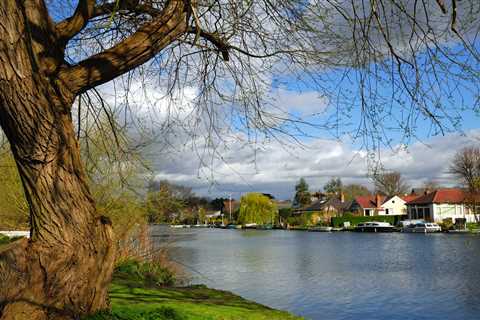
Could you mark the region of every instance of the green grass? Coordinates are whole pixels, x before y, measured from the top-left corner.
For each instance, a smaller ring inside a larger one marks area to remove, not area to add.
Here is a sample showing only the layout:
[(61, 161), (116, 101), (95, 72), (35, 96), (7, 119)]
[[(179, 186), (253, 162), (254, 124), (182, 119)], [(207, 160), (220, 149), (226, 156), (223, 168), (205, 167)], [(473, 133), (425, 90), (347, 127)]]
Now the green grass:
[(5, 236), (1, 234), (0, 235), (0, 246), (8, 244), (15, 241), (24, 238), (22, 237), (12, 237), (12, 238)]
[(112, 310), (88, 317), (88, 320), (173, 320), (285, 320), (303, 319), (285, 312), (272, 309), (267, 307), (244, 299), (229, 292), (211, 289), (204, 286), (197, 286), (174, 288), (145, 287), (129, 279), (121, 279), (115, 278), (111, 286), (110, 295)]

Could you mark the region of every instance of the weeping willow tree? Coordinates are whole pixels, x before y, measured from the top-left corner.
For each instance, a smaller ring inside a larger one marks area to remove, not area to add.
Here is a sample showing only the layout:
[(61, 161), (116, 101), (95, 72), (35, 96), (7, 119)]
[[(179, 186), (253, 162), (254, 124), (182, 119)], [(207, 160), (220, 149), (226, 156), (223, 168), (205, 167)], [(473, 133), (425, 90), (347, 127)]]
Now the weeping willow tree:
[[(73, 113), (97, 112), (103, 109), (90, 103), (99, 87), (108, 83), (117, 91), (114, 98), (122, 100), (124, 126), (133, 119), (135, 106), (148, 119), (159, 113), (168, 115), (159, 137), (168, 140), (174, 128), (181, 128), (203, 147), (213, 147), (235, 134), (244, 143), (288, 137), (309, 136), (309, 128), (316, 127), (338, 137), (344, 135), (343, 124), (371, 150), (391, 143), (391, 134), (415, 140), (418, 122), (426, 121), (433, 134), (459, 129), (462, 109), (478, 111), (480, 55), (478, 51), (479, 1), (328, 0), (324, 1), (252, 0), (3, 0), (0, 7), (0, 125), (8, 139), (29, 207), (31, 241), (19, 241), (0, 252), (0, 310), (2, 319), (67, 319), (94, 312), (107, 306), (107, 290), (115, 261), (114, 238), (110, 219), (98, 213), (81, 159)], [(330, 107), (312, 113), (321, 116), (307, 121), (271, 99), (284, 87), (316, 91)], [(132, 83), (155, 83), (160, 93), (151, 110), (130, 104)], [(182, 119), (171, 119), (180, 107), (188, 115)], [(359, 123), (351, 124), (355, 112), (361, 117)], [(393, 121), (387, 128), (382, 125), (387, 118)], [(110, 82), (117, 78), (121, 85)]]
[(255, 223), (259, 225), (274, 224), (277, 219), (278, 215), (278, 209), (275, 203), (268, 197), (262, 194), (258, 193), (248, 193), (241, 197), (239, 210), (238, 223), (243, 225), (253, 223)]

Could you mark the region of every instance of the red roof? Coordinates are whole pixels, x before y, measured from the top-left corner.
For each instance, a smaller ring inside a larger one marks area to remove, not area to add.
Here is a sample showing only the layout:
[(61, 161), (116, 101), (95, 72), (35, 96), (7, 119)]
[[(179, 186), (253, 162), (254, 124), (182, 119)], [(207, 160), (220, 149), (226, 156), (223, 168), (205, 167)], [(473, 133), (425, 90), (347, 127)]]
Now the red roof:
[[(377, 208), (376, 197), (375, 195), (370, 195), (368, 196), (360, 196), (355, 198), (355, 201), (363, 208)], [(381, 196), (379, 196), (380, 204), (379, 202), (378, 207), (381, 206), (384, 202), (386, 198), (387, 197)]]
[(409, 195), (399, 196), (399, 197), (406, 202), (409, 202), (421, 196), (417, 194), (407, 194)]
[(454, 188), (451, 189), (439, 189), (416, 198), (407, 202), (408, 205), (423, 204), (439, 203), (460, 204), (465, 202), (466, 194), (462, 189)]

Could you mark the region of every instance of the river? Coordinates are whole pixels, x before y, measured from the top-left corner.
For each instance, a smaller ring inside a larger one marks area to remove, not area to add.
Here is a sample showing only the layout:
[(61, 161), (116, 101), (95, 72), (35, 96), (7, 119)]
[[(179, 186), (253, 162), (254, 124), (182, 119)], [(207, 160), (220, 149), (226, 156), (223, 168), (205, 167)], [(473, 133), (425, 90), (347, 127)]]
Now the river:
[(228, 290), (247, 298), (272, 307), (289, 311), (309, 319), (391, 319), (480, 319), (480, 235), (416, 234), (391, 233), (387, 234), (371, 234), (344, 232), (324, 233), (274, 230), (270, 231), (206, 229), (186, 229), (174, 230), (162, 227), (153, 227), (152, 234), (158, 243), (168, 244), (172, 258), (185, 266), (185, 270), (191, 274), (193, 283), (202, 283), (214, 288)]

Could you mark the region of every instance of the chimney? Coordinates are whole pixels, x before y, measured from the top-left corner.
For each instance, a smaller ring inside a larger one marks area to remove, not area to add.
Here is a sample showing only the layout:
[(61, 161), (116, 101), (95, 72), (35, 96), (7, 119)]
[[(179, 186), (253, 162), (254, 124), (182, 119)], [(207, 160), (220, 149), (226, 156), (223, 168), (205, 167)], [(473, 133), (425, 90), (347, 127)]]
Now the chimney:
[(376, 196), (376, 205), (377, 209), (380, 208), (381, 204), (381, 198), (380, 194), (377, 193)]

